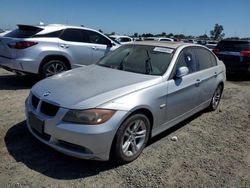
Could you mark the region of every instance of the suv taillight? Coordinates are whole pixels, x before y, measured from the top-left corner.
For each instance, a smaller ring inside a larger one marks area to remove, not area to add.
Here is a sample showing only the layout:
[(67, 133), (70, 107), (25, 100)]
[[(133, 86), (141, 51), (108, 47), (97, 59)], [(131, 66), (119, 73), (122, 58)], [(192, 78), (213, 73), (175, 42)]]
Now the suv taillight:
[(211, 50), (216, 54), (219, 53), (219, 49), (215, 48)]
[(240, 51), (240, 53), (243, 57), (244, 56), (250, 57), (250, 51)]
[(24, 49), (35, 45), (39, 43), (38, 42), (28, 41), (20, 41), (18, 42), (10, 43), (7, 45), (11, 48), (16, 49)]

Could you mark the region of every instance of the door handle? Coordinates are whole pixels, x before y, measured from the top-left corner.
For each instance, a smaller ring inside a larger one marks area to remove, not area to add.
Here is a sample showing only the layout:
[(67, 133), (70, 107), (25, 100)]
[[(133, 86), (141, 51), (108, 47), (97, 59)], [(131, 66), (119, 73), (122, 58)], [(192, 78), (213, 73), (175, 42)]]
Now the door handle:
[(201, 80), (199, 79), (197, 79), (195, 85), (195, 87), (199, 87)]
[(215, 79), (216, 78), (218, 74), (217, 73), (216, 71), (214, 74)]
[(94, 46), (91, 48), (94, 50), (98, 50), (98, 48)]
[(66, 49), (67, 48), (70, 46), (66, 44), (60, 44), (61, 47)]

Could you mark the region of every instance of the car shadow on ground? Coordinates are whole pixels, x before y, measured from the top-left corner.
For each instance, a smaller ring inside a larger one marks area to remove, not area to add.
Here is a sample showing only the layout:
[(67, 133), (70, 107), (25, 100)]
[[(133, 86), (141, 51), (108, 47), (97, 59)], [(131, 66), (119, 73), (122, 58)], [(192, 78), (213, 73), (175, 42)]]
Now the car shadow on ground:
[(199, 117), (203, 114), (209, 112), (206, 110), (207, 109), (203, 110), (193, 115), (185, 120), (174, 126), (159, 134), (154, 137), (149, 141), (148, 146), (158, 141), (174, 132), (178, 130), (179, 129), (180, 129), (195, 119)]
[[(113, 169), (119, 166), (119, 165), (111, 161), (104, 162), (102, 161), (98, 161), (84, 160), (71, 157), (67, 156), (56, 151), (41, 143), (32, 136), (29, 132), (26, 126), (26, 122), (23, 121), (11, 127), (7, 132), (5, 136), (5, 143), (9, 153), (17, 162), (21, 162), (29, 168), (45, 175), (52, 178), (59, 179), (65, 179), (67, 180), (72, 179), (85, 178), (91, 176), (97, 175), (101, 172)], [(203, 113), (199, 113), (179, 124), (171, 128), (150, 140), (148, 146), (158, 141), (162, 138), (167, 136), (173, 132), (179, 129), (194, 119), (200, 116)]]
[(100, 172), (108, 170), (116, 167), (116, 165), (109, 162), (95, 161), (87, 160), (83, 160), (67, 156), (56, 151), (45, 145), (41, 143), (32, 136), (29, 132), (25, 121), (23, 121), (11, 127), (8, 131), (5, 136), (5, 143), (7, 148), (10, 155), (12, 155), (17, 162), (22, 162), (29, 168), (45, 175), (52, 178), (59, 179), (74, 179), (83, 178), (99, 174)]
[(39, 78), (32, 75), (0, 75), (0, 90), (15, 90), (26, 89), (30, 89), (35, 83), (39, 81)]

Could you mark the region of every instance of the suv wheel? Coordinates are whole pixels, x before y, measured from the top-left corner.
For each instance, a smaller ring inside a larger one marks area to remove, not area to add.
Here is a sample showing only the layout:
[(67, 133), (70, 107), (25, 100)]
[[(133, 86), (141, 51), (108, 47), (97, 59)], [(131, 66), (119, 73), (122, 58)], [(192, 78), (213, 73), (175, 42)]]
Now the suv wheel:
[(130, 162), (134, 160), (139, 156), (146, 145), (149, 138), (150, 126), (149, 120), (148, 119), (145, 115), (141, 114), (135, 114), (127, 119), (120, 127), (117, 132), (116, 135), (114, 142), (113, 148), (112, 155), (116, 160), (116, 162), (121, 163), (126, 163)]
[(45, 63), (42, 67), (41, 72), (41, 76), (44, 78), (55, 75), (56, 74), (60, 73), (64, 71), (68, 70), (66, 65), (63, 61), (59, 60), (49, 60), (49, 61)]

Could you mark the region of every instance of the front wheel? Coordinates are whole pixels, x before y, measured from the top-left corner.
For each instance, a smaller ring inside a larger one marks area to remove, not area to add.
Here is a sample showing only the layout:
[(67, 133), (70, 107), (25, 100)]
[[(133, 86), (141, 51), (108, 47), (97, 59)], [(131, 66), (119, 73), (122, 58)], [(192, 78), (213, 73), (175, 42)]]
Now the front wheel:
[(59, 60), (49, 60), (49, 61), (45, 63), (42, 67), (41, 72), (41, 76), (44, 78), (49, 77), (62, 72), (67, 70), (67, 66), (66, 65), (63, 61)]
[(221, 97), (223, 89), (222, 85), (218, 85), (218, 86), (215, 91), (211, 101), (210, 105), (208, 109), (211, 111), (212, 111), (216, 110), (219, 104)]
[(113, 148), (112, 155), (118, 163), (126, 163), (130, 162), (134, 160), (139, 156), (146, 145), (149, 138), (150, 128), (150, 123), (148, 119), (145, 115), (141, 114), (136, 114), (131, 116), (126, 120), (124, 122), (117, 131), (113, 145)]

